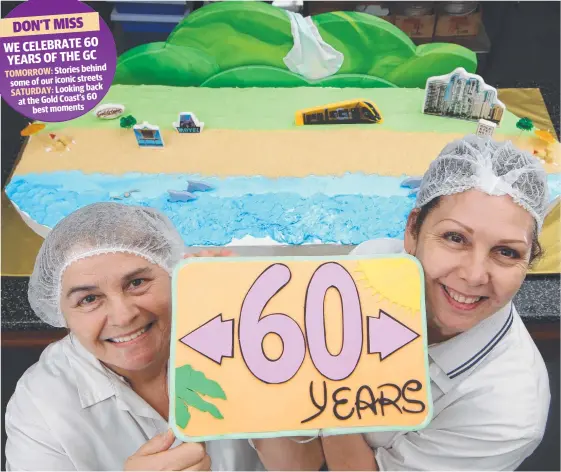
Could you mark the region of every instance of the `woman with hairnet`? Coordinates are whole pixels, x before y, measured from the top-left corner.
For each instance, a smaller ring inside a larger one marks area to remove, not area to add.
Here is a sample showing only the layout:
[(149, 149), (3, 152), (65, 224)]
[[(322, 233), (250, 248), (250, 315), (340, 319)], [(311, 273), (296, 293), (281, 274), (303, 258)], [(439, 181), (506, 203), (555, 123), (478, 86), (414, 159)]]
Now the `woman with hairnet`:
[[(529, 265), (540, 253), (537, 239), (548, 201), (546, 174), (534, 158), (507, 145), (471, 137), (448, 145), (431, 165), (422, 182), (416, 205), (408, 219), (405, 241), (383, 240), (367, 242), (355, 249), (355, 255), (406, 251), (420, 260), (425, 273), (431, 384), (434, 408), (433, 421), (420, 432), (394, 432), (324, 437), (301, 445), (286, 438), (253, 440), (259, 457), (245, 441), (213, 441), (205, 445), (214, 469), (255, 470), (265, 466), (268, 470), (319, 468), (324, 458), (329, 470), (513, 470), (536, 448), (543, 436), (549, 403), (549, 386), (544, 363), (511, 302), (525, 277)], [(38, 315), (54, 326), (69, 326), (70, 336), (50, 346), (19, 383), (6, 414), (7, 443), (6, 452), (9, 469), (119, 469), (165, 469), (208, 468), (208, 458), (202, 446), (189, 443), (168, 451), (174, 437), (152, 438), (166, 429), (168, 401), (165, 374), (169, 351), (170, 284), (169, 273), (181, 257), (184, 245), (169, 221), (155, 211), (103, 203), (80, 210), (56, 225), (42, 247), (30, 284), (30, 302)]]
[(29, 286), (29, 301), (36, 314), (49, 325), (69, 328), (69, 335), (46, 348), (38, 362), (27, 371), (19, 382), (7, 408), (5, 425), (8, 437), (6, 446), (7, 470), (210, 470), (210, 458), (214, 470), (263, 469), (256, 453), (246, 441), (217, 441), (206, 444), (186, 443), (174, 447), (175, 439), (167, 423), (169, 403), (167, 380), (171, 327), (171, 272), (183, 256), (184, 246), (181, 237), (167, 217), (149, 208), (128, 206), (116, 203), (99, 203), (80, 209), (61, 221), (48, 235), (38, 255)]
[(415, 207), (408, 219), (404, 241), (382, 240), (365, 242), (354, 249), (354, 254), (369, 255), (378, 253), (405, 252), (417, 257), (424, 269), (433, 419), (425, 429), (417, 432), (393, 432), (343, 436), (321, 437), (328, 470), (514, 470), (536, 449), (544, 434), (550, 399), (548, 375), (542, 358), (511, 301), (522, 284), (530, 264), (540, 253), (538, 237), (548, 204), (547, 175), (534, 157), (516, 149), (509, 143), (498, 143), (470, 135), (445, 147), (423, 177)]

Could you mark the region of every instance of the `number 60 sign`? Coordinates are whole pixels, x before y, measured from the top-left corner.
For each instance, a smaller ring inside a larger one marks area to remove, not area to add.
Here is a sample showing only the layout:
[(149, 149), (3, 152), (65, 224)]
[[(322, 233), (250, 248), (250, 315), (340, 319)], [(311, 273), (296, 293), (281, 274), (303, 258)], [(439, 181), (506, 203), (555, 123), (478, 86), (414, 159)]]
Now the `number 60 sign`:
[(178, 437), (186, 441), (205, 441), (217, 439), (315, 435), (320, 431), (329, 434), (376, 431), (421, 429), (430, 421), (431, 407), (422, 270), (417, 260), (407, 255), (367, 257), (230, 258), (188, 258), (176, 269), (173, 279), (173, 306), (170, 374), (170, 422)]

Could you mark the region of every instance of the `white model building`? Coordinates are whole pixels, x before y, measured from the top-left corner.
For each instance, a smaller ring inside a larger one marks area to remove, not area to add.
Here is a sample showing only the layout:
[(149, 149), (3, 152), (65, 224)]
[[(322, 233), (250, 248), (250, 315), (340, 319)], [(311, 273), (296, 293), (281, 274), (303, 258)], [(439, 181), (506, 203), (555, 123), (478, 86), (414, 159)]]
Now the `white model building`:
[(481, 119), (480, 119), (477, 126), (476, 135), (482, 137), (492, 137), (496, 128), (496, 123), (491, 122), (487, 120)]

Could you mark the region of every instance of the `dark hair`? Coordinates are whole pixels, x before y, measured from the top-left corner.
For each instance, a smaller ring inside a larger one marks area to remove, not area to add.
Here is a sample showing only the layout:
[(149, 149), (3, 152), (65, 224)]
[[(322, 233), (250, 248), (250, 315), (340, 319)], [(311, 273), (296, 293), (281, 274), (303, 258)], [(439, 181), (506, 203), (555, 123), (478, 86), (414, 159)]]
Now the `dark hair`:
[[(441, 196), (438, 196), (421, 207), (416, 216), (412, 222), (412, 232), (415, 238), (417, 238), (424, 222), (429, 213), (439, 205)], [(539, 242), (538, 235), (539, 235), (537, 223), (534, 221), (534, 229), (533, 231), (530, 258), (530, 263), (531, 265), (538, 261), (542, 257), (544, 252)]]

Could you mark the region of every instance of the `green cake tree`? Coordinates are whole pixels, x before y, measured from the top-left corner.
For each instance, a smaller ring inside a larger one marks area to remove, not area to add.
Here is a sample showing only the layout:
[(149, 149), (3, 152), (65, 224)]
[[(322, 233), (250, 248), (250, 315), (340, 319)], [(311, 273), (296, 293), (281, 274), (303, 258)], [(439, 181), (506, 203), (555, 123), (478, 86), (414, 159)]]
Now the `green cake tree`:
[(137, 120), (132, 115), (128, 115), (128, 116), (120, 118), (120, 127), (125, 129), (129, 129), (133, 127), (133, 126), (137, 124)]
[(527, 117), (523, 117), (516, 123), (516, 127), (521, 130), (520, 135), (521, 135), (523, 131), (531, 131), (534, 127), (534, 125), (531, 119)]

